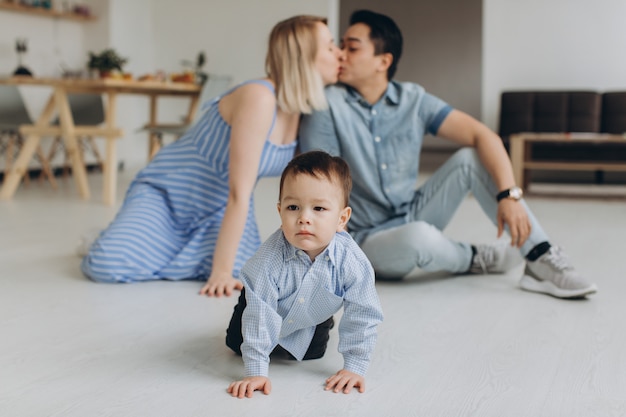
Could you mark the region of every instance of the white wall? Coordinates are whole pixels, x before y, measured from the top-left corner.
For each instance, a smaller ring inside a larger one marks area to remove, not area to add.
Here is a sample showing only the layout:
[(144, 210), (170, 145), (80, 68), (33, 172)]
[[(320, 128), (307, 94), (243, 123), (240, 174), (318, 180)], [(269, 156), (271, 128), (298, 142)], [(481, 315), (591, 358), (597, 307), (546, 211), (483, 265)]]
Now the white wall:
[(622, 0), (483, 0), (484, 25), (483, 38), (483, 91), (482, 110), (483, 120), (493, 129), (498, 129), (499, 100), (501, 91), (513, 89), (561, 89), (626, 90), (626, 1)]
[(295, 0), (267, 0), (263, 1), (243, 0), (215, 1), (197, 0), (154, 0), (154, 43), (156, 47), (156, 66), (167, 71), (181, 70), (180, 61), (184, 59), (194, 59), (199, 51), (205, 51), (208, 61), (205, 70), (217, 73), (231, 74), (236, 82), (264, 75), (264, 62), (268, 36), (273, 25), (280, 20), (294, 15), (307, 13), (327, 16), (329, 11), (328, 1)]
[[(60, 76), (59, 62), (72, 69), (85, 68), (89, 51), (98, 51), (111, 46), (130, 60), (124, 69), (137, 76), (160, 69), (169, 72), (182, 70), (181, 59), (194, 60), (200, 50), (205, 51), (208, 61), (204, 69), (208, 72), (233, 75), (235, 82), (264, 75), (264, 61), (267, 39), (272, 26), (281, 19), (297, 14), (316, 14), (330, 17), (331, 30), (337, 31), (338, 0), (229, 0), (85, 0), (98, 18), (95, 22), (75, 22), (0, 11), (0, 76), (10, 75), (17, 66), (17, 57), (14, 51), (15, 37), (29, 38), (29, 49), (25, 62), (37, 76)], [(131, 171), (145, 166), (147, 154), (147, 134), (136, 131), (147, 122), (149, 109), (147, 97), (123, 95), (119, 97), (117, 120), (126, 135), (119, 141), (118, 150), (120, 158)], [(177, 123), (188, 108), (188, 99), (171, 99), (159, 100), (159, 116), (161, 121)], [(39, 114), (49, 93), (49, 89), (38, 87), (25, 87), (21, 90), (33, 118)]]
[[(17, 36), (29, 38), (29, 51), (25, 62), (37, 75), (54, 76), (59, 74), (58, 62), (63, 62), (70, 68), (81, 68), (87, 60), (87, 51), (112, 46), (130, 58), (127, 69), (137, 75), (158, 69), (170, 71), (180, 70), (180, 59), (194, 59), (199, 50), (205, 50), (208, 60), (206, 71), (233, 75), (235, 82), (263, 75), (263, 64), (268, 32), (274, 23), (293, 14), (310, 13), (330, 16), (330, 26), (337, 32), (338, 0), (219, 0), (90, 0), (89, 4), (99, 18), (96, 22), (84, 23), (51, 19), (0, 11), (0, 75), (8, 75), (18, 65), (13, 44)], [(626, 89), (626, 3), (622, 0), (526, 0), (484, 0), (482, 118), (492, 129), (497, 129), (500, 93), (506, 89), (538, 88), (555, 89), (584, 88), (600, 90)], [(119, 121), (127, 134), (120, 142), (120, 156), (131, 169), (141, 167), (146, 161), (146, 135), (133, 132), (147, 120), (148, 104), (146, 98), (124, 97), (120, 102)], [(173, 98), (161, 104), (160, 114), (166, 120), (176, 120), (186, 111), (187, 101)], [(29, 106), (37, 113), (46, 91), (28, 89)]]
[[(248, 0), (152, 0), (153, 36), (152, 42), (155, 49), (154, 68), (169, 72), (182, 71), (181, 59), (195, 60), (199, 51), (204, 51), (207, 59), (204, 70), (210, 73), (232, 75), (235, 83), (264, 76), (264, 64), (269, 34), (274, 24), (283, 19), (298, 14), (311, 14), (327, 16), (333, 20), (328, 24), (335, 29), (337, 25), (337, 0), (266, 0), (262, 1)], [(167, 99), (159, 101), (159, 119), (169, 122), (179, 122), (181, 117), (186, 111), (188, 101), (184, 99)]]
[(60, 63), (71, 69), (82, 68), (85, 62), (83, 39), (84, 27), (87, 23), (45, 17), (0, 10), (0, 76), (8, 76), (17, 68), (17, 55), (15, 51), (15, 38), (28, 38), (28, 50), (24, 58), (24, 63), (36, 76), (57, 76), (61, 75)]
[[(18, 58), (15, 49), (15, 38), (26, 38), (28, 49), (23, 58), (23, 65), (29, 69), (35, 76), (46, 77), (61, 77), (62, 68), (77, 70), (83, 69), (87, 60), (85, 45), (85, 28), (93, 23), (68, 20), (54, 19), (44, 16), (32, 15), (0, 10), (0, 77), (10, 76), (18, 66)], [(31, 117), (35, 118), (40, 114), (50, 93), (50, 89), (42, 87), (29, 87), (20, 89)], [(4, 169), (4, 157), (0, 161), (0, 169)], [(37, 163), (32, 162), (30, 166), (39, 167)]]

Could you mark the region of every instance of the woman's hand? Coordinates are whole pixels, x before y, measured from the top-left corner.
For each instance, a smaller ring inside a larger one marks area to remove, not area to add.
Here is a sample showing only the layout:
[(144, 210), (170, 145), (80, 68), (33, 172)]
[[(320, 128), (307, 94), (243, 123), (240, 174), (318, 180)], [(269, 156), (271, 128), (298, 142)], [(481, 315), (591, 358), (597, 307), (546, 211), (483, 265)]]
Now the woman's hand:
[(220, 274), (212, 273), (207, 282), (202, 288), (199, 293), (200, 295), (220, 297), (223, 295), (227, 296), (231, 296), (234, 289), (239, 290), (243, 289), (243, 283), (228, 274)]
[(255, 390), (262, 390), (265, 395), (271, 394), (271, 383), (269, 378), (261, 376), (255, 376), (253, 377), (247, 377), (242, 380), (231, 383), (227, 390), (233, 397), (244, 398), (244, 396), (251, 398)]
[(350, 393), (353, 387), (358, 389), (362, 394), (365, 390), (365, 382), (364, 377), (355, 373), (342, 369), (327, 379), (325, 390), (332, 390), (336, 393), (342, 391), (346, 394)]

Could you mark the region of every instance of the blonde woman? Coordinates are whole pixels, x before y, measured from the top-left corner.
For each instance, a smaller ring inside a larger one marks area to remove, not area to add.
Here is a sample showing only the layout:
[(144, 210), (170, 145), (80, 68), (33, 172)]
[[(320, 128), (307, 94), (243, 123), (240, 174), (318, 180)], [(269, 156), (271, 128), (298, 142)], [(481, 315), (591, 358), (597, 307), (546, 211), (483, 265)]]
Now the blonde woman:
[(81, 265), (84, 274), (92, 280), (102, 282), (131, 282), (166, 279), (170, 280), (199, 279), (207, 281), (199, 293), (208, 296), (229, 296), (242, 285), (238, 278), (241, 267), (261, 244), (253, 210), (253, 188), (260, 177), (279, 175), (294, 155), (300, 114), (326, 108), (323, 86), (337, 82), (341, 52), (336, 46), (324, 18), (312, 16), (296, 16), (277, 23), (270, 34), (266, 63), (267, 77), (245, 82), (206, 103), (200, 121), (176, 142), (164, 147), (153, 161), (140, 172), (130, 186), (122, 207), (116, 217), (91, 246)]

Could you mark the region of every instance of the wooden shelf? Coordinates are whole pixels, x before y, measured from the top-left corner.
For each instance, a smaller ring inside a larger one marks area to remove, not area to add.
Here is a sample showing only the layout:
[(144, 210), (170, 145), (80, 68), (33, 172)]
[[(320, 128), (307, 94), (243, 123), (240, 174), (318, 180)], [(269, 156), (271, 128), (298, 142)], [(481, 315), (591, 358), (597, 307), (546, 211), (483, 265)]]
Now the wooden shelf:
[(527, 174), (530, 170), (584, 171), (605, 171), (626, 172), (626, 163), (619, 161), (589, 161), (580, 159), (576, 160), (539, 160), (533, 159), (532, 150), (532, 145), (537, 144), (553, 143), (570, 145), (575, 144), (602, 146), (626, 145), (626, 135), (591, 133), (552, 133), (530, 132), (510, 135), (510, 155), (516, 183), (524, 188), (528, 188), (530, 180)]
[(30, 7), (19, 4), (0, 0), (0, 11), (3, 10), (38, 16), (71, 20), (83, 22), (92, 21), (96, 20), (96, 16), (85, 16), (73, 13), (61, 12), (51, 9), (45, 9), (41, 7)]

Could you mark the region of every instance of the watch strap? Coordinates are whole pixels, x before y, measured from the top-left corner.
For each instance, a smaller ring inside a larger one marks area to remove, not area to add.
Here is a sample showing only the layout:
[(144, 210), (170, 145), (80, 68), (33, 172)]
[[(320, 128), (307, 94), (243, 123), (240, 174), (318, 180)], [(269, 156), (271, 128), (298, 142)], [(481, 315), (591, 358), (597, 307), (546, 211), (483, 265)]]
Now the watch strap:
[(496, 199), (498, 203), (499, 202), (504, 199), (509, 197), (510, 195), (510, 189), (507, 189), (500, 192), (496, 195)]
[(499, 202), (504, 199), (508, 198), (512, 198), (516, 200), (520, 199), (522, 195), (522, 191), (519, 187), (515, 186), (514, 186), (510, 188), (502, 191), (497, 194), (496, 197), (497, 202)]

